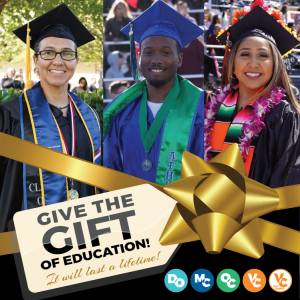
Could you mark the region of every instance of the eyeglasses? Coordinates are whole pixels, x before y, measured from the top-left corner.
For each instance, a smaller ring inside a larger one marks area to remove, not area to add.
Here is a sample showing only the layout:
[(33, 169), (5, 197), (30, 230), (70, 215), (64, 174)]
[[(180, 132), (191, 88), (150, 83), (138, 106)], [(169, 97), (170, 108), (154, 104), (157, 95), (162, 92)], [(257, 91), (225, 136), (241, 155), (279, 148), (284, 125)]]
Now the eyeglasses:
[(35, 55), (40, 55), (41, 58), (45, 60), (51, 60), (55, 59), (57, 54), (60, 54), (61, 58), (64, 60), (68, 61), (73, 60), (76, 58), (77, 58), (77, 52), (71, 51), (66, 51), (58, 52), (51, 50), (43, 50), (45, 51), (40, 51)]

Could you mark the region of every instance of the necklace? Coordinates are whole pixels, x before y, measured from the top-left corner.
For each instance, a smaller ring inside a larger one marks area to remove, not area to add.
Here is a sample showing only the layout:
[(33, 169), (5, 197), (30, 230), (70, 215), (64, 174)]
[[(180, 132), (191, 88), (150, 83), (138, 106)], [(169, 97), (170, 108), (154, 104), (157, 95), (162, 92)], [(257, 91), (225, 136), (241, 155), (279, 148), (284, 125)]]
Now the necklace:
[(60, 107), (54, 106), (59, 109), (64, 109), (68, 107), (69, 105), (70, 104), (66, 105), (65, 107)]
[[(276, 86), (266, 95), (262, 96), (255, 101), (253, 105), (253, 109), (250, 114), (251, 118), (250, 122), (244, 122), (242, 129), (242, 135), (240, 139), (239, 137), (240, 144), (238, 145), (242, 156), (245, 163), (246, 158), (247, 158), (252, 140), (261, 132), (261, 130), (266, 128), (265, 124), (263, 120), (266, 114), (274, 107), (278, 104), (284, 99), (286, 91), (280, 86)], [(211, 148), (211, 131), (213, 130), (213, 126), (215, 122), (215, 116), (218, 112), (221, 105), (228, 95), (232, 90), (232, 87), (228, 84), (223, 86), (211, 99), (205, 106), (204, 115), (204, 158), (206, 162), (212, 159), (212, 155), (209, 152)]]

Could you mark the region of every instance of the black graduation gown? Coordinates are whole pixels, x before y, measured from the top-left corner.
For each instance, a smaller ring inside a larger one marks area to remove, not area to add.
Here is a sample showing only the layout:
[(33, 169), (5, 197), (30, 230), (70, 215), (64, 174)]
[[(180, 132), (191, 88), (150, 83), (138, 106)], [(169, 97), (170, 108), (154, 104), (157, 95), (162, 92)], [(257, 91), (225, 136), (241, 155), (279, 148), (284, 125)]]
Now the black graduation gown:
[(249, 177), (259, 182), (272, 188), (300, 184), (300, 116), (295, 110), (290, 103), (284, 100), (273, 108), (269, 112), (264, 119), (265, 126), (267, 127), (260, 132), (254, 152), (249, 174)]
[[(16, 212), (22, 210), (23, 206), (23, 184), (22, 180), (23, 164), (19, 162), (0, 156), (0, 232), (7, 232), (7, 224)], [(21, 138), (20, 120), (19, 97), (13, 99), (0, 104), (0, 132), (2, 132), (16, 137)], [(75, 156), (82, 159), (92, 162), (92, 147), (86, 130), (76, 110), (75, 111), (75, 116), (76, 140)], [(55, 118), (62, 131), (70, 154), (71, 146), (71, 130), (69, 112), (67, 117), (63, 117), (61, 110), (52, 105), (49, 104)], [(91, 186), (78, 182), (74, 181), (74, 189), (78, 191), (81, 198), (95, 194), (95, 188)], [(27, 107), (25, 101), (23, 98), (23, 107)], [(0, 147), (5, 147), (5, 145), (0, 145)]]
[[(283, 99), (278, 105), (271, 109), (264, 119), (264, 121), (266, 128), (261, 131), (257, 140), (248, 177), (269, 187), (273, 188), (291, 185), (300, 184), (300, 116), (289, 102)], [(214, 94), (207, 91), (205, 91), (205, 103), (207, 103)]]

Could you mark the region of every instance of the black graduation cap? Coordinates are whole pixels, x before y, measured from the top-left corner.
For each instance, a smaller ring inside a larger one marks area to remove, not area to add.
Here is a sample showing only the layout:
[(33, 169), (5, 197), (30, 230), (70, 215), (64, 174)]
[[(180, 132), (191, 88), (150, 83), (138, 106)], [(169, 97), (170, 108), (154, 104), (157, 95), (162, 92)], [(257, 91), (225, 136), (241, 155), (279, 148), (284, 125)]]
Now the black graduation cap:
[(215, 60), (211, 57), (205, 54), (204, 55), (204, 60), (205, 70), (207, 70), (209, 74), (210, 73), (217, 77), (220, 77), (220, 74), (218, 69), (217, 68)]
[(243, 37), (250, 35), (254, 35), (261, 36), (269, 40), (274, 43), (277, 47), (282, 56), (284, 55), (298, 45), (299, 41), (279, 23), (278, 23), (276, 19), (267, 12), (260, 6), (256, 6), (255, 8), (251, 10), (248, 14), (241, 19), (235, 24), (228, 28), (225, 32), (221, 34), (218, 38), (221, 44), (226, 45), (227, 36), (227, 32), (230, 32), (229, 40), (232, 42), (232, 47), (237, 41)]
[[(30, 39), (30, 48), (34, 50), (35, 43), (38, 42), (47, 37), (55, 37), (64, 38), (72, 40), (76, 43), (78, 47), (96, 39), (94, 37), (68, 7), (67, 5), (63, 3), (55, 8), (46, 13), (39, 17), (33, 20), (29, 24), (31, 41)], [(26, 44), (27, 30), (27, 23), (21, 27), (12, 32)]]

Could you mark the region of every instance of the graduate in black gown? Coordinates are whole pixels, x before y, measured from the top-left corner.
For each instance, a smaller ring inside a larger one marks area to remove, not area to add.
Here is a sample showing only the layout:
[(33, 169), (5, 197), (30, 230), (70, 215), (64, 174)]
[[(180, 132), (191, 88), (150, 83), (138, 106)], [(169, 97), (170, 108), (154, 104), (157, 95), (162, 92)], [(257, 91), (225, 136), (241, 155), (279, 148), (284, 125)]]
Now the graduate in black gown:
[[(95, 39), (92, 35), (69, 9), (64, 3), (29, 23), (31, 39), (30, 46), (35, 52), (34, 59), (35, 66), (40, 72), (40, 81), (30, 89), (29, 73), (27, 74), (26, 91), (22, 96), (0, 104), (0, 132), (7, 134), (95, 163), (100, 163), (100, 125), (98, 113), (76, 96), (68, 91), (68, 82), (74, 74), (78, 61), (77, 48)], [(7, 232), (7, 223), (17, 211), (34, 208), (92, 195), (96, 193), (95, 187), (71, 180), (62, 176), (29, 166), (13, 160), (0, 156), (0, 232)], [(13, 32), (26, 43), (27, 24)]]
[(205, 104), (205, 160), (208, 161), (228, 147), (233, 143), (238, 143), (244, 162), (247, 173), (249, 177), (272, 188), (296, 184), (300, 184), (300, 108), (292, 90), (290, 82), (283, 63), (282, 56), (295, 47), (299, 42), (284, 26), (279, 15), (274, 12), (270, 14), (254, 2), (251, 7), (251, 11), (246, 15), (241, 15), (245, 12), (238, 12), (234, 19), (234, 24), (226, 31), (219, 36), (219, 40), (223, 45), (227, 45), (230, 49), (227, 59), (224, 63), (222, 82), (224, 86)]

